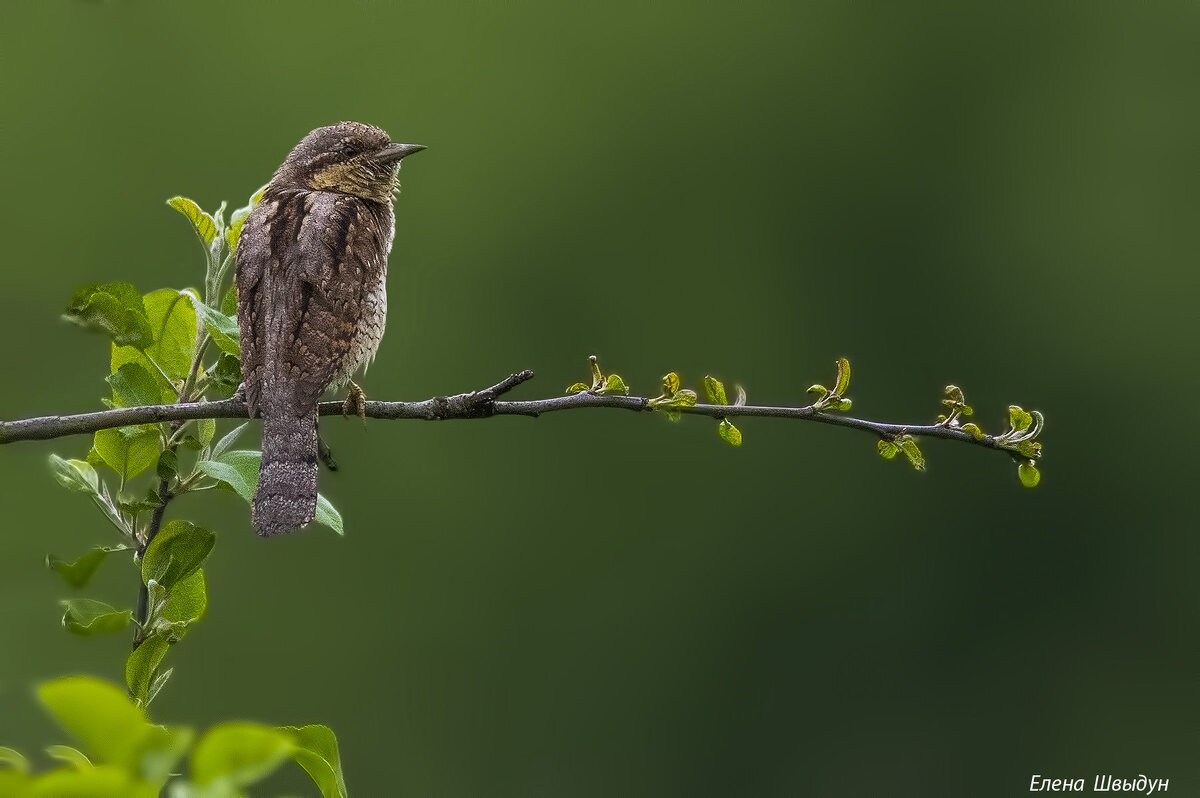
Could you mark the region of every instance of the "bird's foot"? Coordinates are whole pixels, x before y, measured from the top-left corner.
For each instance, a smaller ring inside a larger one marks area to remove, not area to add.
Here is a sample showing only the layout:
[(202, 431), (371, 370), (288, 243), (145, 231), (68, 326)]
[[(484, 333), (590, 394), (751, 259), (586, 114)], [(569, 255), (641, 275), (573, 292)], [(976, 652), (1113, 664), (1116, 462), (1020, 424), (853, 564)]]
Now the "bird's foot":
[(364, 429), (366, 429), (366, 397), (361, 387), (352, 381), (348, 381), (348, 392), (343, 404), (342, 413), (343, 417), (348, 417), (352, 410), (362, 422)]

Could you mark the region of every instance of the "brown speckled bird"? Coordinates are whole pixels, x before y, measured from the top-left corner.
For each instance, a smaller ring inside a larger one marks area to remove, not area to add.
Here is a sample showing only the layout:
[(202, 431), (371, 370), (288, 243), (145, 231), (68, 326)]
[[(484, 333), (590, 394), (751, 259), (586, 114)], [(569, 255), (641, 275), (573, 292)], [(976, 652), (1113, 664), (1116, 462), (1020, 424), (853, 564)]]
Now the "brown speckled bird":
[(266, 536), (290, 532), (314, 520), (317, 495), (317, 403), (328, 387), (345, 385), (355, 371), (372, 360), (384, 332), (386, 309), (385, 277), (394, 231), (393, 199), (401, 159), (424, 148), (420, 145), (396, 144), (379, 128), (354, 121), (314, 129), (287, 156), (242, 227), (237, 253), (238, 312), (245, 397), (251, 417), (261, 410), (263, 421), (261, 472), (252, 507), (252, 523), (258, 534)]

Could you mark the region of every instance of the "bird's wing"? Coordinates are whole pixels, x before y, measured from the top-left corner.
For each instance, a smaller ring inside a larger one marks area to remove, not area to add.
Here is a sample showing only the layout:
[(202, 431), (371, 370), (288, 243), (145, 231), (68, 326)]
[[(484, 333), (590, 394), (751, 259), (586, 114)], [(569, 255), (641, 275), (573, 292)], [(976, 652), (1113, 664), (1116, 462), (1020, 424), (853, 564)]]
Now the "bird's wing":
[(263, 279), (268, 260), (272, 257), (269, 227), (278, 207), (277, 200), (259, 203), (245, 220), (238, 240), (235, 283), (238, 297), (237, 312), (240, 335), (241, 367), (246, 393), (246, 400), (251, 417), (255, 414), (260, 402), (262, 388), (265, 321), (261, 301), (266, 293)]
[(362, 200), (346, 195), (327, 192), (307, 192), (303, 199), (304, 206), (293, 245), (281, 250), (282, 259), (279, 263), (279, 311), (273, 320), (271, 336), (278, 344), (277, 375), (280, 383), (292, 388), (297, 406), (306, 407), (315, 403), (343, 369), (361, 317), (365, 281), (364, 262), (352, 245), (360, 215), (365, 211)]

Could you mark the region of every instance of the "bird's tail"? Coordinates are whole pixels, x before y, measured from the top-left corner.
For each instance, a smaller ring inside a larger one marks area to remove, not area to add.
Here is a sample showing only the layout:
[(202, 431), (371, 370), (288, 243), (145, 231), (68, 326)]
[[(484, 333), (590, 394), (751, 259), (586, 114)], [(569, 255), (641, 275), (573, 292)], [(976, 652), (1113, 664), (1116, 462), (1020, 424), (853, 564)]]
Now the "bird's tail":
[(252, 524), (259, 535), (268, 536), (292, 532), (314, 520), (317, 496), (317, 409), (315, 405), (304, 409), (264, 407), (261, 472), (251, 511)]

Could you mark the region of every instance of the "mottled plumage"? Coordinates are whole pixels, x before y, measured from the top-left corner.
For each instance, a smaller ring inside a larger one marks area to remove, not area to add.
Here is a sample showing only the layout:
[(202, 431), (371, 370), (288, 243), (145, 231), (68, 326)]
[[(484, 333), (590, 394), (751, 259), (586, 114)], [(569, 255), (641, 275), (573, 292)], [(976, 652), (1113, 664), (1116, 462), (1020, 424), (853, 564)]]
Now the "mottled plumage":
[(380, 129), (360, 123), (344, 122), (312, 131), (288, 155), (243, 226), (237, 252), (238, 313), (245, 394), (250, 414), (263, 416), (263, 455), (259, 482), (252, 506), (252, 522), (259, 535), (290, 533), (315, 517), (317, 465), (317, 402), (327, 388), (345, 384), (355, 371), (372, 359), (384, 332), (386, 309), (385, 276), (394, 231), (393, 198), (400, 159), (422, 147), (396, 144)]

